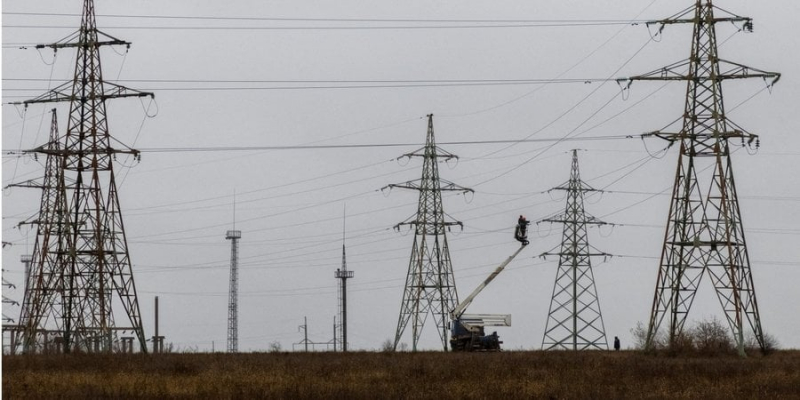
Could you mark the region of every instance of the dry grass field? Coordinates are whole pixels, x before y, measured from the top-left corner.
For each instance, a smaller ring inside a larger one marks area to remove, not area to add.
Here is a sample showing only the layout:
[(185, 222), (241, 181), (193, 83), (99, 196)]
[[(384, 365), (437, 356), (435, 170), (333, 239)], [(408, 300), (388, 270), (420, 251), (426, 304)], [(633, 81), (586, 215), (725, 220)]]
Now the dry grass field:
[(699, 357), (672, 357), (631, 352), (593, 352), (587, 352), (415, 353), (356, 352), (352, 353), (294, 353), (115, 355), (94, 355), (4, 356), (2, 368), (2, 398), (7, 399), (105, 398), (182, 399), (246, 399), (255, 398), (306, 399), (412, 399), (435, 398), (441, 399), (580, 398), (602, 399), (643, 398), (743, 399), (800, 398), (800, 351), (779, 351), (769, 356), (741, 359), (735, 356)]

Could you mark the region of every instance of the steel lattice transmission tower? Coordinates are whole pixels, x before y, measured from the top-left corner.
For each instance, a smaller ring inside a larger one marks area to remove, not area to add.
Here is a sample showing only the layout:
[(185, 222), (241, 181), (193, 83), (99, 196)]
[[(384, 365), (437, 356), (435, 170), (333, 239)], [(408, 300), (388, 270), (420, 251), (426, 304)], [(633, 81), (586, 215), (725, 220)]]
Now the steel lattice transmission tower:
[[(752, 19), (734, 15), (713, 6), (711, 1), (698, 0), (696, 5), (671, 18), (648, 23), (662, 25), (692, 22), (694, 26), (690, 60), (676, 63), (644, 75), (628, 78), (632, 80), (674, 80), (687, 82), (687, 93), (682, 128), (676, 133), (657, 131), (644, 135), (658, 137), (680, 146), (678, 164), (648, 330), (646, 346), (653, 349), (656, 336), (665, 318), (670, 346), (683, 330), (686, 319), (703, 276), (709, 274), (740, 353), (744, 355), (744, 329), (752, 332), (762, 349), (765, 345), (734, 179), (729, 141), (737, 138), (743, 145), (759, 147), (757, 137), (727, 119), (723, 104), (722, 82), (731, 79), (754, 78), (771, 79), (773, 85), (781, 74), (755, 69), (719, 58), (715, 26), (719, 22), (740, 24), (743, 31), (752, 31)], [(714, 16), (715, 11), (726, 14), (721, 17)]]
[(354, 271), (348, 270), (346, 260), (345, 237), (345, 228), (343, 225), (342, 248), (342, 264), (341, 268), (335, 271), (335, 278), (340, 280), (340, 284), (338, 290), (338, 306), (339, 322), (336, 327), (338, 339), (334, 336), (334, 351), (337, 339), (341, 344), (342, 352), (348, 352), (347, 325), (347, 280), (354, 277)]
[(459, 304), (446, 234), (446, 230), (455, 225), (462, 226), (461, 222), (446, 220), (441, 197), (441, 191), (472, 192), (472, 190), (439, 178), (438, 163), (456, 159), (456, 156), (439, 148), (435, 142), (433, 124), (433, 114), (428, 116), (428, 126), (426, 144), (422, 149), (403, 155), (403, 157), (419, 157), (424, 160), (421, 179), (400, 184), (391, 184), (387, 188), (402, 188), (415, 190), (419, 192), (418, 212), (408, 220), (396, 225), (394, 229), (398, 229), (403, 225), (413, 226), (415, 233), (394, 344), (395, 351), (407, 326), (411, 320), (412, 336), (412, 350), (416, 351), (421, 333), (429, 314), (432, 314), (442, 343), (443, 349), (447, 352), (448, 338), (448, 324), (450, 312)]
[[(58, 273), (59, 279), (44, 280), (27, 307), (23, 309), (26, 325), (22, 327), (23, 342), (29, 344), (41, 342), (40, 335), (55, 330), (59, 332), (64, 351), (111, 351), (118, 332), (132, 332), (138, 340), (142, 353), (147, 351), (115, 179), (113, 162), (118, 154), (138, 156), (139, 152), (119, 143), (109, 132), (106, 108), (106, 100), (127, 97), (153, 97), (152, 93), (137, 91), (104, 81), (101, 66), (100, 49), (105, 46), (130, 44), (99, 31), (96, 25), (94, 1), (84, 0), (81, 27), (76, 33), (54, 44), (35, 46), (57, 50), (71, 47), (77, 50), (74, 79), (37, 98), (20, 103), (26, 106), (37, 103), (70, 102), (70, 108), (66, 134), (60, 139), (62, 147), (54, 152), (40, 148), (34, 151), (51, 153), (59, 156), (61, 177), (58, 192), (63, 205), (54, 205), (41, 211), (53, 213), (55, 235), (35, 253), (34, 269), (55, 268), (47, 273)], [(52, 325), (49, 316), (62, 320)], [(125, 322), (117, 321), (121, 315), (125, 317)]]
[(573, 150), (570, 178), (568, 182), (551, 190), (566, 191), (566, 207), (563, 213), (538, 221), (563, 224), (562, 241), (559, 252), (548, 252), (541, 255), (555, 255), (560, 258), (550, 305), (542, 346), (546, 350), (556, 349), (571, 350), (599, 349), (607, 350), (608, 346), (598, 297), (591, 264), (591, 257), (608, 255), (598, 251), (588, 244), (587, 225), (604, 225), (605, 223), (585, 213), (584, 208), (584, 193), (597, 191), (580, 179), (577, 150)]
[(226, 234), (226, 239), (231, 241), (230, 279), (229, 284), (228, 322), (227, 339), (227, 353), (238, 353), (238, 242), (241, 237), (241, 231), (237, 230), (229, 230)]
[(63, 292), (63, 261), (60, 257), (64, 251), (60, 239), (66, 226), (67, 211), (65, 207), (65, 185), (60, 142), (56, 109), (52, 109), (52, 114), (49, 141), (34, 151), (46, 156), (44, 175), (40, 184), (33, 180), (10, 186), (38, 188), (42, 190), (39, 212), (36, 219), (30, 222), (37, 227), (33, 253), (26, 264), (25, 288), (19, 322), (20, 330), (16, 331), (17, 342), (22, 344), (24, 353), (50, 352), (52, 340), (61, 335), (63, 319), (61, 313), (63, 309), (59, 293)]

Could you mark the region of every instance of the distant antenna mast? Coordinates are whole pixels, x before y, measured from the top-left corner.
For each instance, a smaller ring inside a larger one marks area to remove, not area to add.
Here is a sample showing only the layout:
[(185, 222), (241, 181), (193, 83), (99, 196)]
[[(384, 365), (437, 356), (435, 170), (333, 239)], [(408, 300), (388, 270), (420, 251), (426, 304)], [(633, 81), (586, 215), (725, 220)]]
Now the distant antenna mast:
[(231, 241), (230, 281), (229, 296), (228, 317), (227, 352), (232, 353), (238, 352), (238, 261), (238, 241), (241, 237), (241, 231), (235, 229), (235, 191), (234, 193), (234, 207), (233, 226), (234, 230), (227, 231), (226, 235), (226, 239)]
[[(342, 262), (342, 267), (335, 272), (335, 278), (340, 279), (341, 282), (339, 288), (339, 316), (340, 324), (338, 325), (340, 342), (342, 345), (342, 351), (346, 353), (348, 348), (347, 333), (347, 294), (346, 285), (347, 279), (354, 278), (354, 271), (347, 271), (345, 244), (345, 226), (344, 217), (343, 222), (343, 229)], [(334, 340), (334, 349), (335, 347), (335, 338)]]

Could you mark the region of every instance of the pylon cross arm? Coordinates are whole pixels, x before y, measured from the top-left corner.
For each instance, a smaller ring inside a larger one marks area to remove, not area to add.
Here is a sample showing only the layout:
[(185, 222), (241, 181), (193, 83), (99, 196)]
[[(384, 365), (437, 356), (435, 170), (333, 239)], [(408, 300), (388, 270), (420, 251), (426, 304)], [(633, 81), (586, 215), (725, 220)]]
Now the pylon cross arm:
[[(85, 43), (77, 42), (72, 42), (68, 43), (39, 44), (35, 46), (36, 49), (53, 48), (51, 49), (74, 48), (83, 47)], [(111, 40), (99, 41), (94, 42), (94, 46), (119, 45), (123, 45), (129, 47), (132, 43), (121, 40), (115, 39), (109, 39)]]
[(432, 157), (436, 159), (436, 161), (448, 161), (452, 159), (458, 160), (460, 158), (458, 156), (445, 150), (438, 146), (434, 144), (433, 150), (429, 152), (426, 146), (419, 149), (413, 152), (404, 154), (400, 157), (404, 157), (408, 158), (415, 157)]
[(132, 97), (149, 97), (153, 98), (156, 96), (151, 92), (147, 92), (129, 88), (124, 86), (104, 81), (104, 84), (107, 88), (104, 94), (102, 95), (104, 99), (107, 98)]
[[(13, 102), (8, 104), (15, 105), (23, 105), (27, 106), (31, 104), (77, 101), (81, 99), (72, 93), (73, 81), (68, 81), (49, 91), (33, 99), (27, 100), (20, 102)], [(145, 92), (132, 89), (119, 85), (104, 81), (103, 84), (109, 87), (104, 93), (98, 95), (94, 95), (96, 99), (103, 101), (113, 98), (134, 97), (149, 97), (154, 98), (154, 93), (150, 92)]]
[(774, 85), (780, 78), (782, 74), (775, 72), (767, 71), (751, 67), (738, 63), (720, 59), (718, 62), (720, 72), (716, 75), (704, 77), (698, 77), (686, 72), (692, 64), (691, 60), (680, 61), (663, 67), (644, 74), (640, 75), (617, 79), (618, 84), (627, 83), (627, 88), (631, 85), (633, 81), (694, 81), (698, 79), (712, 79), (718, 81), (737, 79), (755, 78), (772, 79), (768, 86)]
[[(683, 24), (692, 24), (696, 22), (694, 18), (674, 18), (672, 19), (666, 19), (646, 22), (645, 25), (660, 25)], [(746, 22), (744, 23), (752, 22), (752, 18), (736, 16), (729, 17), (713, 18), (712, 17), (711, 22), (715, 23), (724, 22)]]
[(720, 73), (717, 77), (718, 80), (752, 78), (757, 78), (772, 79), (770, 85), (774, 85), (781, 77), (781, 73), (775, 72), (767, 71), (751, 67), (738, 63), (721, 59), (719, 61)]
[[(653, 20), (645, 22), (645, 26), (658, 25), (662, 25), (662, 30), (664, 25), (677, 24), (694, 24), (698, 22), (699, 17), (696, 13), (698, 7), (696, 6), (690, 6), (679, 12), (667, 18), (659, 20)], [(720, 22), (744, 22), (746, 26), (742, 29), (748, 32), (752, 32), (752, 18), (739, 16), (714, 6), (709, 3), (705, 5), (714, 10), (719, 11), (727, 15), (722, 17), (714, 17), (712, 13), (705, 14), (702, 20), (704, 23), (713, 24)]]
[(451, 182), (444, 179), (440, 179), (440, 190), (445, 191), (460, 191), (466, 193), (474, 193), (474, 189), (464, 187)]
[[(74, 48), (83, 47), (86, 45), (85, 41), (80, 40), (81, 34), (81, 30), (78, 30), (60, 41), (52, 44), (36, 44), (35, 49), (51, 48), (55, 50), (66, 48)], [(97, 37), (102, 37), (106, 40), (95, 40), (91, 43), (96, 47), (110, 45), (123, 45), (129, 48), (132, 43), (117, 38), (107, 34), (95, 28), (90, 28), (86, 31), (96, 33)], [(72, 40), (75, 39), (79, 39), (76, 41), (71, 41), (67, 42), (67, 40)]]

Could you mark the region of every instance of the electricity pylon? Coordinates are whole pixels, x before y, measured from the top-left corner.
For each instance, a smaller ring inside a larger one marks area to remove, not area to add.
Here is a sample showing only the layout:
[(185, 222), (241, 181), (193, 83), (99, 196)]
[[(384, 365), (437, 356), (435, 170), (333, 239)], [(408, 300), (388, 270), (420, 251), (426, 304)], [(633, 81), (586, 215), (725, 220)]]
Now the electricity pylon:
[[(33, 151), (51, 153), (60, 156), (60, 169), (63, 174), (63, 207), (42, 210), (58, 214), (64, 209), (63, 222), (55, 229), (56, 237), (51, 238), (47, 248), (41, 247), (36, 269), (45, 258), (51, 258), (60, 277), (40, 287), (53, 299), (33, 298), (31, 308), (39, 310), (26, 316), (28, 323), (22, 327), (25, 344), (37, 342), (39, 333), (56, 329), (61, 336), (56, 339), (63, 343), (63, 351), (110, 351), (119, 332), (132, 332), (138, 340), (142, 353), (147, 350), (114, 174), (113, 162), (118, 154), (138, 156), (138, 151), (118, 143), (109, 133), (106, 106), (106, 100), (128, 97), (153, 97), (152, 93), (138, 91), (104, 81), (101, 68), (100, 47), (118, 45), (129, 47), (130, 43), (105, 34), (97, 29), (93, 0), (84, 0), (80, 30), (62, 41), (46, 45), (37, 45), (36, 49), (49, 48), (55, 49), (73, 48), (77, 51), (74, 79), (34, 99), (22, 102), (26, 106), (37, 103), (70, 102), (70, 109), (66, 135), (61, 139), (62, 147), (55, 151), (40, 148)], [(61, 322), (49, 327), (47, 315), (56, 315)], [(127, 318), (125, 322), (116, 321), (121, 313)]]
[(231, 252), (230, 269), (229, 292), (228, 315), (227, 347), (227, 353), (238, 353), (238, 258), (238, 242), (241, 237), (241, 230), (229, 230), (226, 234), (226, 239), (231, 241)]
[(24, 353), (48, 352), (52, 342), (62, 329), (62, 299), (58, 294), (63, 292), (63, 245), (59, 239), (66, 227), (68, 212), (65, 207), (65, 185), (60, 142), (56, 109), (52, 109), (52, 114), (49, 141), (35, 151), (46, 156), (44, 175), (40, 183), (32, 180), (10, 186), (37, 188), (42, 190), (39, 213), (36, 219), (28, 223), (35, 224), (37, 228), (33, 254), (27, 264), (26, 282), (19, 322), (20, 329), (14, 333), (17, 337), (16, 343), (22, 343)]
[(418, 180), (397, 184), (388, 185), (387, 188), (405, 188), (419, 191), (418, 212), (407, 221), (396, 224), (395, 229), (403, 225), (413, 226), (415, 233), (394, 344), (395, 351), (410, 320), (412, 327), (412, 350), (416, 351), (421, 333), (429, 314), (432, 314), (443, 346), (443, 350), (447, 351), (449, 336), (447, 331), (450, 312), (457, 306), (458, 300), (446, 233), (453, 225), (464, 226), (459, 221), (446, 221), (441, 198), (441, 191), (473, 192), (471, 190), (439, 178), (438, 163), (458, 158), (457, 156), (443, 150), (435, 144), (433, 124), (433, 114), (428, 116), (428, 127), (425, 147), (402, 157), (423, 157), (422, 177)]
[[(719, 58), (715, 27), (718, 22), (741, 24), (741, 30), (752, 31), (752, 19), (728, 13), (713, 6), (711, 1), (698, 0), (695, 5), (670, 18), (647, 23), (664, 25), (691, 22), (694, 26), (690, 60), (676, 63), (647, 74), (628, 78), (632, 80), (675, 80), (688, 82), (682, 129), (676, 133), (657, 131), (644, 135), (658, 137), (680, 145), (679, 158), (646, 342), (647, 348), (653, 348), (656, 336), (663, 320), (667, 318), (669, 345), (673, 344), (682, 331), (697, 290), (704, 275), (709, 274), (741, 355), (744, 355), (744, 340), (745, 320), (763, 351), (765, 346), (733, 173), (729, 139), (740, 139), (743, 145), (758, 147), (758, 138), (727, 119), (723, 105), (722, 82), (731, 79), (754, 78), (771, 79), (772, 86), (781, 74), (763, 71)], [(715, 18), (715, 10), (726, 14)]]
[(548, 252), (541, 255), (555, 255), (560, 258), (542, 345), (545, 350), (557, 349), (574, 350), (597, 349), (607, 350), (608, 346), (591, 264), (591, 256), (608, 256), (589, 245), (587, 234), (587, 224), (604, 225), (605, 223), (585, 213), (584, 208), (584, 193), (597, 191), (580, 179), (577, 150), (573, 150), (570, 178), (568, 182), (551, 190), (566, 191), (566, 207), (563, 213), (538, 221), (564, 224), (560, 252)]

